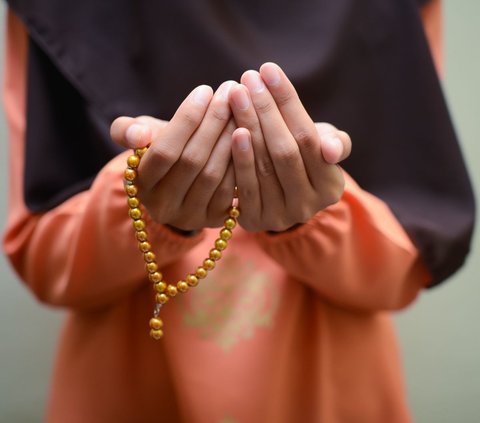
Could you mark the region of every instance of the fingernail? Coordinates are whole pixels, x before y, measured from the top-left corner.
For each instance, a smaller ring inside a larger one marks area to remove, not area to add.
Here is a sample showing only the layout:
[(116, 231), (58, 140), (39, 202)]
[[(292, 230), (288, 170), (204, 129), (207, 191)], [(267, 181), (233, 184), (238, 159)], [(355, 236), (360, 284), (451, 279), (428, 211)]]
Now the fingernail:
[(268, 63), (263, 66), (262, 71), (262, 76), (263, 80), (268, 84), (266, 85), (272, 86), (274, 87), (279, 85), (280, 84), (281, 76), (277, 66), (276, 65), (272, 63)]
[(194, 89), (192, 93), (192, 98), (194, 102), (198, 104), (203, 106), (207, 106), (210, 101), (212, 93), (211, 89), (209, 86), (205, 85), (201, 85)]
[(249, 135), (245, 132), (238, 132), (237, 135), (237, 143), (239, 150), (243, 151), (247, 151), (249, 149), (250, 145), (250, 140)]
[(250, 106), (250, 100), (248, 95), (244, 88), (242, 86), (242, 89), (237, 92), (233, 97), (232, 95), (232, 100), (234, 104), (234, 106), (243, 111), (247, 110)]
[(148, 128), (146, 126), (136, 123), (134, 123), (128, 127), (125, 134), (126, 140), (133, 148), (137, 147), (144, 139), (147, 135)]
[(266, 88), (265, 85), (262, 80), (259, 73), (255, 71), (248, 71), (245, 75), (245, 84), (251, 93), (258, 93), (262, 91)]
[(236, 84), (235, 81), (227, 81), (220, 86), (217, 92), (217, 95), (220, 96), (221, 99), (225, 101), (228, 101), (228, 96), (231, 89), (234, 84)]

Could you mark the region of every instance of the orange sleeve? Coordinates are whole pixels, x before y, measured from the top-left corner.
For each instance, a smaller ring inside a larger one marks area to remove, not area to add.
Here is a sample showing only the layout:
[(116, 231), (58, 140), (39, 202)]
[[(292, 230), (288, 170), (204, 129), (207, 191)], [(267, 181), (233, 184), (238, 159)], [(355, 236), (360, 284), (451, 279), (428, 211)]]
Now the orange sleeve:
[[(429, 284), (431, 276), (423, 263), (419, 252), (385, 203), (362, 189), (346, 174), (346, 189), (341, 202), (317, 214), (312, 220), (293, 231), (277, 235), (259, 234), (256, 238), (269, 255), (284, 267), (291, 276), (304, 282), (325, 298), (340, 306), (361, 310), (398, 309), (404, 307), (414, 300), (421, 289)], [(435, 65), (440, 76), (443, 74), (442, 49), (442, 17), (441, 0), (431, 0), (420, 11), (425, 31)]]
[(374, 310), (399, 309), (413, 301), (421, 289), (431, 280), (431, 276), (424, 266), (418, 251), (390, 210), (381, 200), (361, 189), (346, 173), (346, 186), (344, 194), (340, 202), (320, 212), (308, 222), (293, 231), (275, 235), (258, 234), (257, 239), (269, 255), (282, 265), (291, 276), (307, 284), (326, 300), (343, 307), (359, 310)]
[[(23, 174), (25, 129), (26, 79), (28, 39), (25, 27), (10, 10), (7, 19), (7, 40), (4, 88), (4, 100), (9, 130), (9, 203), (8, 216), (4, 239), (4, 249), (17, 273), (28, 285), (40, 301), (55, 305), (74, 307), (100, 307), (110, 304), (127, 295), (146, 282), (143, 260), (137, 246), (130, 220), (123, 187), (122, 177), (128, 152), (118, 156), (104, 167), (89, 190), (76, 195), (54, 209), (43, 214), (33, 214), (26, 208), (23, 198)], [(203, 233), (190, 238), (176, 234), (165, 227), (149, 223), (152, 244), (160, 248), (156, 251), (158, 265), (163, 266), (179, 257), (202, 240)]]

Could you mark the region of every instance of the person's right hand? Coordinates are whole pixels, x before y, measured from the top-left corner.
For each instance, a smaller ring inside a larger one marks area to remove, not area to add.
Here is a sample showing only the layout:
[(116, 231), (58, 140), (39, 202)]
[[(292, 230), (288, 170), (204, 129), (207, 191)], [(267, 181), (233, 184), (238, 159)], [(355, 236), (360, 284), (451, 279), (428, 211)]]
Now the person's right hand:
[(234, 81), (227, 81), (222, 84), (214, 94), (209, 86), (199, 86), (191, 92), (179, 107), (170, 122), (162, 121), (147, 117), (132, 118), (120, 117), (111, 124), (111, 135), (113, 140), (128, 148), (137, 148), (151, 144), (141, 161), (138, 171), (137, 185), (139, 189), (139, 197), (154, 221), (161, 224), (166, 224), (182, 230), (197, 230), (207, 227), (220, 227), (232, 202), (235, 185), (233, 166), (231, 164), (231, 137), (235, 128), (228, 101), (228, 92)]

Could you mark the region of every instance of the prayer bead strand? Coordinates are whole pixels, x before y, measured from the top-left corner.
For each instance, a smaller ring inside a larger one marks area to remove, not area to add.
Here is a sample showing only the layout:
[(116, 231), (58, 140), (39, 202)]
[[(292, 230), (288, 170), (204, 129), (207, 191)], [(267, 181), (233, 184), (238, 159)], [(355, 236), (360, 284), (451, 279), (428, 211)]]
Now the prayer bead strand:
[(143, 256), (148, 279), (152, 282), (155, 295), (155, 306), (153, 316), (149, 322), (151, 338), (158, 340), (163, 336), (163, 322), (159, 317), (160, 308), (179, 293), (186, 293), (190, 288), (198, 285), (200, 280), (206, 278), (209, 272), (216, 268), (216, 263), (222, 258), (223, 252), (227, 247), (229, 241), (232, 237), (232, 231), (236, 226), (240, 211), (236, 206), (231, 207), (217, 238), (214, 243), (214, 247), (210, 250), (208, 255), (193, 273), (189, 274), (182, 280), (173, 285), (163, 281), (163, 276), (159, 269), (151, 244), (148, 240), (148, 233), (146, 229), (146, 222), (143, 218), (143, 213), (141, 209), (141, 203), (138, 197), (138, 188), (135, 184), (138, 174), (138, 167), (142, 157), (149, 147), (135, 149), (134, 154), (129, 156), (127, 160), (127, 167), (124, 173), (124, 182), (129, 212), (139, 249)]

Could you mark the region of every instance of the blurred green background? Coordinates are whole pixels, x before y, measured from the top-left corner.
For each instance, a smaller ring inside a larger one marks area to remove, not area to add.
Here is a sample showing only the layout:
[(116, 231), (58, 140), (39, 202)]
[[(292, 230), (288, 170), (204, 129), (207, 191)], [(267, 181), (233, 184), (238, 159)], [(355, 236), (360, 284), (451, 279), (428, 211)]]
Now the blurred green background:
[[(480, 423), (480, 237), (477, 230), (468, 264), (454, 277), (438, 288), (425, 292), (415, 304), (396, 316), (405, 365), (409, 398), (416, 423)], [(38, 422), (42, 420), (57, 333), (61, 323), (62, 312), (49, 309), (36, 303), (12, 273), (4, 257), (0, 256), (0, 422), (19, 423)], [(446, 77), (443, 84), (477, 194), (480, 199), (480, 46), (480, 2), (476, 0), (444, 0), (445, 50)], [(0, 225), (4, 224), (6, 211), (7, 169), (7, 140), (3, 113), (0, 122)], [(0, 18), (4, 19), (4, 2), (0, 6)], [(0, 42), (3, 48), (3, 33)]]

